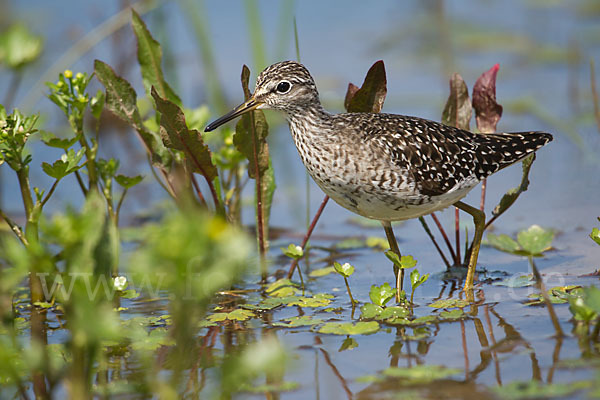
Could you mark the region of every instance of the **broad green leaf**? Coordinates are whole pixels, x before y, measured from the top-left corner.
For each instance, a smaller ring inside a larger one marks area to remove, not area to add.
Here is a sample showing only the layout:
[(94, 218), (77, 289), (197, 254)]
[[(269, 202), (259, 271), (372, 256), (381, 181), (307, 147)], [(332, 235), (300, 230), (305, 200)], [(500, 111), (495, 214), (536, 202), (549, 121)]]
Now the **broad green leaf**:
[(521, 248), (517, 242), (509, 236), (505, 234), (496, 235), (488, 232), (486, 239), (487, 239), (486, 244), (487, 244), (501, 251), (513, 254), (519, 254)]
[(280, 297), (284, 297), (293, 295), (299, 292), (297, 285), (293, 283), (288, 279), (280, 279), (272, 283), (266, 288), (266, 292), (269, 296)]
[(176, 104), (166, 99), (161, 98), (156, 90), (152, 90), (152, 96), (155, 101), (157, 110), (161, 113), (160, 126), (160, 134), (165, 146), (185, 153), (188, 164), (192, 171), (202, 174), (208, 181), (212, 181), (218, 174), (217, 169), (211, 158), (211, 153), (204, 141), (200, 132), (196, 130), (189, 130), (186, 124), (184, 113)]
[(280, 248), (283, 254), (288, 257), (294, 259), (299, 259), (303, 257), (304, 253), (302, 247), (294, 244), (289, 244), (287, 248), (283, 248), (283, 247)]
[(532, 274), (522, 275), (516, 276), (514, 275), (501, 281), (491, 283), (494, 286), (504, 286), (514, 288), (527, 287), (535, 285), (535, 280)]
[(594, 286), (590, 286), (583, 289), (583, 298), (586, 304), (591, 308), (598, 314), (600, 314), (600, 289)]
[(369, 319), (378, 318), (378, 316), (382, 314), (384, 309), (380, 306), (372, 303), (365, 303), (361, 308), (361, 319)]
[(34, 34), (24, 24), (18, 23), (13, 25), (0, 34), (0, 63), (12, 69), (18, 69), (36, 60), (41, 53), (43, 45), (42, 37)]
[(299, 327), (316, 325), (324, 321), (321, 320), (308, 315), (304, 315), (302, 316), (292, 317), (283, 319), (282, 321), (289, 321), (286, 323), (282, 322), (278, 322), (271, 324), (274, 326), (291, 328), (295, 327)]
[(325, 276), (335, 272), (335, 268), (333, 266), (329, 266), (327, 267), (322, 268), (314, 270), (313, 270), (309, 273), (309, 277), (314, 278)]
[(387, 92), (387, 82), (385, 68), (383, 61), (379, 60), (372, 65), (368, 72), (360, 89), (351, 83), (349, 84), (346, 96), (344, 102), (345, 109), (349, 112), (362, 112), (377, 113), (381, 111)]
[(600, 245), (600, 229), (594, 227), (590, 235), (590, 236), (596, 243)]
[(381, 306), (383, 306), (395, 296), (395, 290), (391, 288), (390, 284), (387, 282), (380, 286), (372, 285), (369, 294), (372, 303)]
[(419, 282), (420, 274), (418, 270), (416, 269), (410, 273), (410, 276), (411, 286), (414, 290), (416, 284)]
[(390, 251), (385, 252), (386, 257), (392, 261), (398, 268), (403, 269), (408, 269), (412, 268), (416, 266), (417, 262), (411, 255), (408, 255), (400, 257), (393, 251), (389, 250)]
[(365, 245), (366, 243), (367, 247), (374, 248), (379, 248), (383, 250), (385, 250), (389, 249), (389, 243), (386, 238), (380, 237), (369, 237), (365, 240)]
[(151, 96), (151, 89), (153, 86), (161, 97), (181, 106), (181, 100), (175, 93), (165, 80), (161, 66), (162, 58), (162, 50), (160, 45), (152, 36), (143, 21), (132, 7), (132, 27), (137, 40), (137, 55), (142, 75), (143, 82), (147, 95)]
[(450, 80), (450, 93), (442, 114), (442, 122), (447, 125), (459, 128), (465, 130), (469, 130), (470, 121), (471, 119), (472, 109), (467, 86), (463, 79), (459, 74), (455, 73)]
[(110, 66), (99, 60), (95, 60), (94, 65), (94, 71), (95, 75), (105, 88), (106, 92), (105, 100), (106, 106), (111, 112), (130, 125), (137, 131), (145, 145), (147, 151), (152, 157), (152, 161), (166, 168), (170, 167), (172, 158), (170, 153), (157, 134), (148, 130), (144, 125), (136, 104), (137, 94), (130, 84), (124, 79), (116, 75)]
[(456, 309), (448, 311), (443, 311), (438, 314), (441, 319), (450, 320), (462, 318), (465, 314), (463, 310), (459, 308), (460, 309)]
[(462, 308), (467, 306), (470, 304), (467, 300), (457, 299), (442, 299), (428, 305), (430, 307), (438, 309), (444, 308)]
[(499, 64), (495, 64), (491, 69), (483, 73), (477, 80), (473, 88), (473, 99), (472, 104), (476, 114), (476, 121), (479, 131), (483, 133), (492, 133), (496, 131), (496, 126), (502, 114), (503, 108), (496, 101), (496, 78), (499, 68)]
[(359, 322), (355, 323), (349, 322), (345, 323), (339, 322), (332, 322), (326, 323), (320, 328), (318, 332), (324, 334), (351, 335), (359, 335), (375, 333), (379, 330), (379, 323), (375, 321), (370, 321), (368, 322)]
[(386, 320), (386, 323), (391, 324), (397, 325), (416, 326), (427, 325), (438, 321), (437, 316), (431, 315), (427, 315), (411, 320), (404, 318), (391, 318)]
[(382, 372), (385, 376), (393, 378), (402, 378), (402, 380), (408, 384), (422, 384), (444, 379), (457, 374), (462, 373), (460, 369), (446, 367), (438, 365), (414, 365), (410, 367), (389, 367)]
[(60, 159), (56, 161), (51, 165), (47, 163), (42, 163), (42, 168), (45, 173), (50, 176), (56, 179), (62, 179), (67, 175), (81, 168), (83, 166), (78, 164), (82, 158), (84, 153), (84, 149), (80, 149), (77, 153), (71, 148), (67, 153), (62, 155)]
[(497, 206), (493, 209), (492, 213), (494, 216), (498, 216), (505, 212), (510, 206), (514, 203), (521, 193), (527, 190), (529, 185), (529, 181), (528, 177), (532, 164), (535, 159), (535, 152), (529, 156), (523, 159), (522, 164), (522, 178), (519, 187), (510, 189), (504, 194)]
[(212, 314), (207, 317), (207, 321), (218, 322), (227, 320), (232, 321), (244, 321), (249, 319), (255, 317), (255, 315), (252, 311), (243, 309), (237, 309), (230, 312), (225, 312)]
[(533, 225), (526, 230), (519, 232), (517, 236), (517, 240), (522, 249), (531, 255), (538, 255), (551, 248), (551, 246), (554, 236), (554, 231), (544, 229), (537, 225)]
[(130, 177), (120, 174), (114, 176), (116, 182), (121, 186), (128, 189), (138, 184), (143, 180), (143, 176), (140, 175), (136, 176)]
[(318, 307), (325, 307), (329, 305), (333, 296), (329, 294), (317, 294), (311, 297), (307, 297), (297, 296), (291, 297), (289, 302), (287, 302), (287, 306), (294, 306), (315, 308)]
[(380, 315), (376, 317), (376, 319), (385, 320), (399, 318), (405, 318), (410, 314), (410, 310), (406, 307), (394, 306), (384, 308)]
[(334, 262), (334, 268), (338, 274), (339, 274), (347, 278), (351, 276), (354, 273), (355, 269), (351, 264), (347, 263), (341, 264), (337, 262)]

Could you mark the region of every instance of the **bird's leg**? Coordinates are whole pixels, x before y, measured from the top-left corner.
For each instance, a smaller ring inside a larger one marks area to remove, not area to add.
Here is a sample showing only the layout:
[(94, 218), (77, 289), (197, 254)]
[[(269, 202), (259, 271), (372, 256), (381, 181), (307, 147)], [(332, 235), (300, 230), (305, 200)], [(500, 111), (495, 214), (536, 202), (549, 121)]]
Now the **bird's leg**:
[[(401, 255), (390, 221), (381, 221), (386, 234), (387, 239), (391, 249), (400, 259)], [(403, 289), (404, 269), (400, 269), (394, 263), (394, 271), (396, 279), (396, 301), (400, 301), (400, 294)]]
[(475, 271), (480, 247), (485, 226), (485, 213), (478, 209), (468, 205), (458, 200), (454, 205), (458, 208), (470, 214), (473, 218), (475, 228), (475, 232), (471, 248), (471, 252), (468, 267), (467, 276), (465, 282), (464, 291), (467, 293), (472, 290)]

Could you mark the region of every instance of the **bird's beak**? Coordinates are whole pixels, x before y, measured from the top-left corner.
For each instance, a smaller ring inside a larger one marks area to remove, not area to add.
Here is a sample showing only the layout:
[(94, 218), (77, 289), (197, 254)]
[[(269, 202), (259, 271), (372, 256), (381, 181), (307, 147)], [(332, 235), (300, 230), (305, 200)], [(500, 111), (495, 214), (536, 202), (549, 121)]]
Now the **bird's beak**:
[(255, 100), (252, 96), (251, 98), (234, 109), (228, 113), (209, 124), (205, 127), (205, 132), (209, 132), (230, 121), (246, 113), (254, 110), (259, 107), (262, 103)]

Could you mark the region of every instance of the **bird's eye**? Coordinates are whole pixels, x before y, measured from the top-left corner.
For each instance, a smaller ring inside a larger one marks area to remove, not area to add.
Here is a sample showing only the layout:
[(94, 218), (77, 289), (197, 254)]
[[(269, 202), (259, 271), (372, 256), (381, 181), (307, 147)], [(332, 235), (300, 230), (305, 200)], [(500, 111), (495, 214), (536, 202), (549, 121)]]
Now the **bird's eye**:
[(276, 89), (278, 93), (283, 94), (284, 94), (290, 91), (291, 86), (290, 82), (286, 81), (282, 81), (277, 85)]

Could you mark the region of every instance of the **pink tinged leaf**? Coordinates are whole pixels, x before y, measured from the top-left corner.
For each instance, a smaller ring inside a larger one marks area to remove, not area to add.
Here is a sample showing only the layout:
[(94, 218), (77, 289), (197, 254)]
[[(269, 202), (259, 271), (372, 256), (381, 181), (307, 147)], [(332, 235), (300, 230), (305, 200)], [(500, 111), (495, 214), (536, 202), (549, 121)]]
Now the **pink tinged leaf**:
[(476, 113), (476, 121), (479, 131), (483, 133), (492, 133), (496, 131), (496, 126), (502, 114), (503, 107), (496, 102), (496, 78), (499, 68), (499, 64), (495, 64), (492, 68), (481, 75), (476, 82), (473, 88), (473, 107)]
[(359, 88), (350, 82), (344, 102), (345, 107), (348, 112), (372, 112), (377, 113), (381, 111), (387, 92), (387, 81), (385, 67), (383, 61), (379, 60), (372, 65), (367, 74), (361, 88)]
[(469, 130), (469, 126), (472, 113), (472, 109), (467, 86), (462, 77), (458, 73), (454, 73), (450, 80), (450, 93), (442, 114), (442, 122), (447, 125), (456, 127), (460, 129)]

